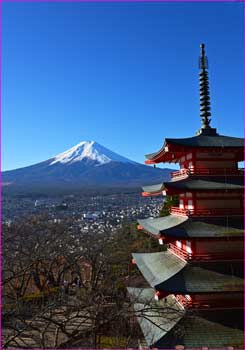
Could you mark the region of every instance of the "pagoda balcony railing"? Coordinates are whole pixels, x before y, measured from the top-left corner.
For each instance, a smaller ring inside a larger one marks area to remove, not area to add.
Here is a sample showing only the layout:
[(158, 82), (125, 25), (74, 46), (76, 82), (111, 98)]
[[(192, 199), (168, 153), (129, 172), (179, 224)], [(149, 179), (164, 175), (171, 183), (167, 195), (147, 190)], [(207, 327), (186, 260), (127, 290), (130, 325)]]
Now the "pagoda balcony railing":
[(204, 296), (201, 300), (194, 300), (196, 299), (190, 297), (189, 301), (184, 295), (175, 295), (176, 299), (186, 308), (196, 308), (200, 309), (213, 308), (217, 309), (221, 308), (222, 309), (243, 308), (243, 303), (241, 299), (236, 299), (234, 298), (227, 303), (227, 299), (223, 299), (220, 295), (216, 300), (210, 300)]
[(226, 215), (230, 216), (239, 215), (243, 215), (244, 213), (244, 209), (242, 208), (202, 208), (188, 209), (176, 207), (171, 207), (170, 213), (174, 215), (185, 216), (189, 216), (187, 217), (194, 216), (226, 216)]
[(236, 253), (236, 255), (233, 251), (232, 253), (228, 252), (224, 252), (202, 253), (198, 253), (192, 252), (194, 253), (189, 253), (185, 250), (177, 247), (175, 244), (171, 243), (169, 245), (168, 243), (169, 250), (173, 252), (178, 256), (187, 261), (191, 260), (196, 261), (243, 261), (243, 254), (241, 253)]
[(171, 172), (171, 178), (194, 175), (195, 176), (234, 176), (243, 175), (244, 173), (244, 169), (240, 169), (220, 168), (194, 168), (190, 169), (184, 168), (177, 171)]

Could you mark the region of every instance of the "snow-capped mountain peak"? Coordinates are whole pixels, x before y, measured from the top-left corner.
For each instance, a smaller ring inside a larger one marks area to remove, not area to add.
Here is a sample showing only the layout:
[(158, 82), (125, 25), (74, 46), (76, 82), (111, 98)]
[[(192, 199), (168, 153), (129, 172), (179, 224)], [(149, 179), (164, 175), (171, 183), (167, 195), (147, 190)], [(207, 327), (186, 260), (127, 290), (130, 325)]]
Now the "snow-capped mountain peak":
[(101, 145), (94, 141), (83, 141), (66, 151), (55, 156), (50, 164), (51, 165), (58, 163), (66, 164), (70, 164), (81, 161), (86, 160), (94, 161), (97, 166), (105, 164), (113, 161), (125, 163), (136, 163), (132, 161), (113, 152)]
[(159, 183), (169, 179), (169, 175), (172, 169), (154, 169), (130, 160), (116, 153), (93, 141), (83, 141), (64, 152), (59, 154), (54, 157), (26, 167), (17, 169), (11, 171), (3, 172), (2, 177), (3, 186), (12, 193), (12, 191), (21, 191), (22, 194), (24, 189), (30, 191), (41, 193), (46, 191), (50, 192), (52, 189), (66, 193), (68, 189), (72, 192), (76, 189), (82, 190), (104, 188), (104, 190), (111, 188), (137, 188), (143, 183)]

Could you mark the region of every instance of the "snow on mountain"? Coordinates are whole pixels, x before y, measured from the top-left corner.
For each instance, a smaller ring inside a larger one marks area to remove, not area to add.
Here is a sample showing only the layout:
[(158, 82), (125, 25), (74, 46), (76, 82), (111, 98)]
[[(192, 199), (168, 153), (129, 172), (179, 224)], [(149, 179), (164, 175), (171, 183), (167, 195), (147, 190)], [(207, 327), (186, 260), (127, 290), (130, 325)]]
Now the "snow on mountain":
[(56, 163), (69, 164), (85, 160), (89, 160), (97, 162), (96, 166), (99, 166), (108, 163), (112, 161), (125, 163), (129, 163), (133, 164), (134, 162), (113, 152), (101, 145), (94, 141), (83, 141), (75, 146), (64, 152), (59, 154), (53, 158), (51, 163), (49, 164), (50, 166), (56, 164)]
[(116, 153), (93, 141), (82, 141), (77, 145), (66, 151), (50, 159), (26, 167), (4, 172), (2, 174), (2, 184), (5, 185), (5, 189), (13, 193), (16, 191), (44, 191), (53, 189), (57, 191), (93, 188), (134, 188), (146, 184), (160, 183), (169, 179), (169, 175), (172, 169), (156, 169), (130, 160)]

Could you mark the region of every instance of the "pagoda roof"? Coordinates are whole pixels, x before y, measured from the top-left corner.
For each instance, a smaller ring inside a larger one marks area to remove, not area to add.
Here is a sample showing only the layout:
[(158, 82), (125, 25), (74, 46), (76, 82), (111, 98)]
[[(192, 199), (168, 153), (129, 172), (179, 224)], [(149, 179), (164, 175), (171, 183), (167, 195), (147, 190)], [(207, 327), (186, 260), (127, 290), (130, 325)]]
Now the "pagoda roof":
[(145, 337), (146, 341), (149, 346), (157, 342), (173, 328), (181, 320), (185, 313), (185, 311), (181, 304), (177, 302), (176, 298), (172, 295), (170, 295), (163, 300), (155, 301), (154, 298), (154, 290), (150, 288), (136, 288), (128, 287), (127, 289), (131, 299), (141, 328)]
[(144, 277), (147, 281), (153, 288), (157, 285), (167, 280), (176, 274), (184, 268), (188, 263), (184, 260), (180, 259), (169, 251), (163, 251), (165, 252), (149, 253), (133, 253), (132, 255), (135, 260), (137, 265)]
[(238, 277), (224, 274), (197, 265), (188, 263), (173, 253), (168, 250), (160, 253), (132, 253), (138, 267), (150, 286), (157, 290), (172, 293), (206, 293), (229, 292), (238, 292), (243, 291), (243, 279)]
[[(184, 310), (173, 295), (169, 295), (168, 297), (157, 302), (153, 300), (154, 291), (152, 289), (138, 288), (128, 288), (128, 292), (133, 303), (139, 323), (148, 346), (152, 346), (162, 348), (171, 348), (177, 345), (183, 345), (187, 347), (201, 347), (205, 346), (213, 348), (218, 348), (230, 346), (237, 347), (243, 346), (243, 331), (239, 329), (231, 328), (220, 323), (211, 321), (203, 317), (202, 311), (198, 311), (198, 317), (195, 313), (190, 314)], [(214, 313), (220, 313), (222, 319), (222, 310)]]
[(154, 235), (159, 236), (163, 235), (166, 236), (172, 236), (178, 238), (204, 238), (215, 237), (219, 238), (224, 237), (243, 237), (244, 232), (244, 228), (243, 217), (239, 218), (226, 217), (210, 218), (192, 218), (181, 216), (173, 215), (169, 215), (164, 217), (143, 219), (139, 219), (138, 222), (143, 228), (146, 231)]
[(164, 182), (160, 184), (151, 185), (142, 187), (143, 191), (149, 195), (161, 194), (162, 191), (167, 190), (178, 190), (176, 191), (182, 190), (186, 191), (207, 190), (244, 190), (244, 178), (241, 174), (237, 176), (206, 176), (192, 177), (188, 177), (183, 179), (170, 181), (168, 182)]
[(185, 138), (166, 138), (162, 147), (160, 150), (153, 153), (147, 154), (145, 156), (147, 159), (152, 160), (156, 157), (162, 153), (166, 152), (165, 147), (170, 145), (187, 148), (244, 148), (244, 138), (233, 137), (221, 135), (215, 134), (217, 135), (201, 135), (203, 134), (197, 136)]
[(219, 176), (211, 178), (207, 176), (196, 178), (186, 178), (181, 180), (175, 181), (165, 182), (164, 185), (166, 189), (170, 189), (199, 190), (243, 190), (244, 186), (244, 180), (243, 176)]
[(155, 194), (161, 194), (164, 189), (164, 183), (161, 183), (159, 184), (150, 185), (146, 186), (142, 186), (143, 191), (146, 193), (154, 195)]
[(228, 147), (228, 148), (233, 147), (244, 147), (244, 138), (233, 137), (222, 135), (217, 135), (219, 134), (215, 135), (200, 135), (192, 137), (186, 138), (166, 138), (165, 141), (165, 145), (168, 144), (178, 145), (182, 146), (191, 147), (217, 147), (221, 148)]

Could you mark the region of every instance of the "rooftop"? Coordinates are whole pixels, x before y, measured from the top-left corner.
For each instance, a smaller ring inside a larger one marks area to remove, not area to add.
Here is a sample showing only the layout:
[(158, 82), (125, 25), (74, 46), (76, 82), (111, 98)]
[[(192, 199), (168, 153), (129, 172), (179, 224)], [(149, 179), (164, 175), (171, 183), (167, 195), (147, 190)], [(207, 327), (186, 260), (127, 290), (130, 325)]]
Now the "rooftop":
[(165, 189), (169, 189), (200, 190), (243, 190), (244, 186), (244, 180), (243, 176), (219, 176), (211, 178), (207, 176), (197, 178), (187, 178), (176, 181), (164, 182)]
[[(187, 347), (202, 347), (206, 346), (212, 348), (219, 348), (231, 346), (239, 348), (243, 348), (243, 331), (223, 324), (220, 320), (225, 318), (226, 314), (221, 310), (215, 313), (217, 317), (209, 319), (209, 317), (201, 312), (194, 312), (190, 314), (184, 310), (173, 295), (169, 295), (168, 297), (157, 302), (153, 300), (154, 291), (149, 288), (127, 288), (134, 306), (139, 323), (148, 345), (161, 348), (171, 348), (177, 345), (183, 345)], [(234, 316), (236, 316), (236, 311), (232, 311)]]
[(186, 149), (186, 151), (191, 148), (214, 148), (218, 150), (224, 150), (225, 148), (240, 149), (242, 150), (244, 147), (244, 138), (233, 137), (221, 135), (204, 135), (200, 135), (186, 138), (166, 138), (163, 145), (161, 149), (153, 153), (147, 154), (145, 155), (146, 159), (154, 161), (159, 159), (158, 158), (168, 154), (169, 152), (168, 148), (174, 147), (178, 147), (180, 149)]
[(169, 215), (164, 217), (143, 219), (138, 220), (138, 223), (142, 226), (144, 230), (154, 235), (161, 235), (174, 237), (179, 238), (205, 238), (214, 237), (218, 238), (227, 237), (243, 237), (244, 231), (244, 226), (243, 217), (237, 218), (228, 217), (200, 218), (190, 218), (185, 216)]
[(214, 293), (235, 292), (239, 292), (243, 291), (243, 279), (238, 277), (217, 272), (212, 268), (212, 264), (207, 265), (199, 263), (200, 264), (192, 264), (187, 262), (168, 250), (158, 253), (134, 253), (132, 254), (140, 271), (151, 287), (157, 290), (172, 293), (184, 293), (188, 294), (195, 293)]

